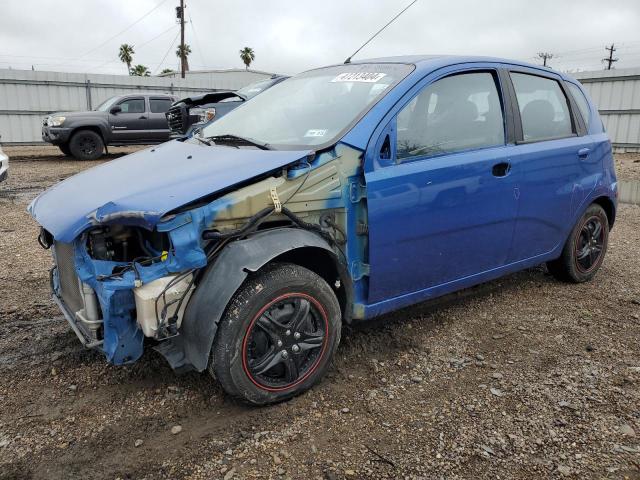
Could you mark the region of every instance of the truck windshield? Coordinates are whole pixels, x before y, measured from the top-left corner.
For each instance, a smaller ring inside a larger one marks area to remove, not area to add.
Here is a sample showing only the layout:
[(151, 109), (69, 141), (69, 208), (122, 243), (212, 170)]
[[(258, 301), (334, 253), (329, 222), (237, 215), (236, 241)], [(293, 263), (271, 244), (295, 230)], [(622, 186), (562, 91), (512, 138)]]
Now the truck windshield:
[(98, 111), (108, 111), (113, 104), (120, 98), (119, 96), (115, 96), (109, 98), (99, 105), (95, 110)]
[(388, 91), (413, 70), (413, 65), (401, 64), (376, 64), (372, 63), (335, 66), (309, 71), (284, 81), (268, 89), (203, 129), (202, 136), (206, 138), (232, 135), (251, 139), (259, 143), (267, 144), (272, 148), (305, 148), (331, 144), (342, 134)]

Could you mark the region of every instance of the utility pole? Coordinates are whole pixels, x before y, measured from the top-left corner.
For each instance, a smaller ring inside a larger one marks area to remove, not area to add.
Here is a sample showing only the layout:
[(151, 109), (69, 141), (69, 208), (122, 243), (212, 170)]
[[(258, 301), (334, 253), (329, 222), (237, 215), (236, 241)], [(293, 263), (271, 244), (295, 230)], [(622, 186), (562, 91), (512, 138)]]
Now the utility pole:
[(543, 60), (543, 66), (547, 67), (547, 60), (549, 60), (553, 58), (555, 56), (551, 53), (544, 52), (540, 52), (537, 56)]
[(617, 50), (612, 42), (611, 47), (605, 47), (605, 50), (609, 51), (609, 57), (607, 58), (602, 59), (602, 62), (607, 63), (607, 67), (606, 68), (607, 70), (611, 70), (612, 66), (612, 64), (618, 61), (620, 59), (616, 58), (613, 58), (613, 54)]
[(184, 0), (180, 0), (180, 5), (181, 6), (177, 7), (180, 24), (181, 33), (180, 34), (180, 49), (181, 71), (181, 78), (185, 78), (186, 63), (185, 60), (185, 53), (184, 32), (185, 34), (184, 27), (185, 23), (184, 18), (184, 8), (185, 10)]

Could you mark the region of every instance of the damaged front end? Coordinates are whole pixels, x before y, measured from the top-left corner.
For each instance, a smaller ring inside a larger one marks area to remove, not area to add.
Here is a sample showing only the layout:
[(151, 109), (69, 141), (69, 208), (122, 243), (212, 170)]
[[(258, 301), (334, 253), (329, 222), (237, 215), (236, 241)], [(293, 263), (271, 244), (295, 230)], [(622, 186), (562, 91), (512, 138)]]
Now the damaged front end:
[[(100, 347), (109, 362), (119, 365), (134, 362), (142, 355), (144, 336), (163, 341), (177, 334), (186, 305), (194, 287), (194, 271), (206, 264), (206, 256), (199, 245), (197, 231), (193, 235), (178, 228), (171, 231), (148, 231), (139, 227), (112, 225), (90, 229), (71, 243), (51, 241), (51, 235), (43, 229), (40, 243), (52, 245), (54, 260), (51, 276), (53, 296), (77, 335), (86, 347)], [(188, 252), (187, 255), (176, 256), (176, 252)]]
[[(145, 337), (161, 343), (156, 347), (176, 370), (205, 369), (220, 315), (235, 290), (248, 274), (261, 266), (264, 260), (282, 253), (292, 246), (330, 249), (347, 267), (353, 258), (358, 264), (364, 256), (366, 238), (347, 246), (345, 232), (366, 220), (365, 204), (352, 197), (353, 184), (358, 184), (361, 173), (361, 152), (343, 145), (314, 156), (306, 152), (277, 152), (201, 146), (183, 142), (171, 142), (152, 150), (128, 156), (127, 173), (117, 166), (118, 160), (68, 179), (38, 197), (28, 209), (42, 227), (39, 243), (53, 251), (54, 264), (51, 275), (53, 297), (84, 346), (101, 349), (110, 363), (120, 365), (135, 362), (143, 355)], [(171, 181), (171, 172), (161, 176), (161, 181), (148, 179), (154, 170), (146, 170), (141, 184), (132, 170), (138, 169), (142, 178), (145, 159), (152, 158), (163, 148), (167, 154), (156, 157), (153, 167), (160, 168), (169, 154), (187, 159), (173, 176), (184, 177)], [(218, 314), (210, 308), (186, 308), (212, 269), (221, 277), (212, 291), (200, 292), (199, 298), (210, 297)], [(228, 273), (217, 259), (223, 253), (239, 262)], [(244, 245), (251, 233), (260, 247)], [(277, 231), (270, 242), (258, 236)], [(93, 171), (99, 174), (90, 182), (87, 174)], [(345, 280), (340, 288), (351, 288)], [(248, 258), (257, 253), (264, 256)]]

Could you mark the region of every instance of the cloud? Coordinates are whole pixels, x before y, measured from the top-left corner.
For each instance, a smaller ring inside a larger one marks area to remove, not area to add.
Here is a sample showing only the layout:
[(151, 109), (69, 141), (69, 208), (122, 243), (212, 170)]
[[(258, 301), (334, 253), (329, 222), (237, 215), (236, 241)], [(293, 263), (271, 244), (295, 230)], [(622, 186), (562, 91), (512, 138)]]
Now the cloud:
[[(556, 53), (551, 66), (563, 69), (600, 68), (605, 44), (619, 43), (619, 67), (640, 65), (640, 40), (637, 36), (637, 26), (640, 22), (640, 2), (633, 0), (606, 2), (594, 0), (502, 0), (420, 0), (360, 53), (359, 58), (419, 53), (474, 54), (506, 57), (533, 61), (538, 51)], [(191, 69), (243, 67), (237, 52), (247, 45), (256, 52), (255, 69), (292, 74), (312, 67), (341, 62), (407, 3), (390, 0), (358, 0), (344, 1), (272, 0), (268, 2), (248, 0), (187, 0), (187, 13), (192, 22), (187, 26), (186, 37), (192, 49)], [(176, 37), (175, 0), (56, 0), (23, 0), (19, 2), (4, 2), (0, 25), (0, 67), (69, 71), (124, 74), (127, 70), (117, 58), (118, 45), (126, 42), (137, 46), (134, 62), (147, 65), (154, 72), (162, 68), (178, 68), (173, 41)], [(99, 48), (95, 48), (158, 5), (157, 9), (127, 31)]]

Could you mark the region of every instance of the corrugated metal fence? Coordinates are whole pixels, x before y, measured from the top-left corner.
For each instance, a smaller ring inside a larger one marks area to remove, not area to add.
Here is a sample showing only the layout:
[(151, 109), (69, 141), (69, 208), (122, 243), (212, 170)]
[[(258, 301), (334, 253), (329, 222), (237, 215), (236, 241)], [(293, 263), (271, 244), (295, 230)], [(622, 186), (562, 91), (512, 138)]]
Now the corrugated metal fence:
[[(156, 77), (131, 77), (127, 76), (11, 70), (0, 70), (0, 133), (3, 143), (32, 143), (40, 141), (41, 120), (44, 115), (56, 111), (81, 110), (94, 108), (107, 98), (114, 95), (139, 92), (170, 92), (180, 96), (214, 90), (238, 89), (248, 84), (269, 77), (269, 73), (241, 70), (213, 71), (183, 79)], [(599, 109), (605, 126), (617, 151), (640, 151), (640, 68), (584, 72), (574, 74), (589, 92)]]
[(182, 97), (213, 90), (235, 90), (258, 80), (269, 78), (270, 74), (238, 71), (219, 72), (214, 76), (180, 79), (156, 77), (145, 77), (13, 70), (0, 70), (0, 132), (2, 143), (15, 144), (41, 142), (41, 134), (42, 116), (57, 111), (69, 111), (93, 109), (109, 97), (122, 94), (142, 92), (169, 93)]
[(616, 151), (621, 152), (635, 152), (640, 151), (640, 68), (633, 68), (629, 69), (607, 70), (577, 73), (573, 74), (584, 86), (597, 106), (604, 124)]

